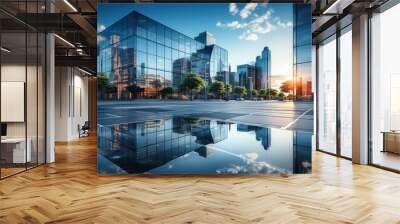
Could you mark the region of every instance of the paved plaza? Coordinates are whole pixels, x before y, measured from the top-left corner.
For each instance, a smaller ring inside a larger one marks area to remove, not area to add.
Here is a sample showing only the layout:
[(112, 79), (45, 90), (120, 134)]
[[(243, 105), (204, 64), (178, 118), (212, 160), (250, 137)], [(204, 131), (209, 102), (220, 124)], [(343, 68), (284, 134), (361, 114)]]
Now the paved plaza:
[(134, 122), (167, 118), (178, 115), (189, 115), (198, 117), (215, 119), (253, 125), (311, 132), (313, 131), (313, 104), (310, 102), (293, 102), (271, 101), (202, 101), (198, 100), (192, 101), (162, 100), (137, 100), (131, 101), (98, 102), (98, 122), (102, 125), (107, 125)]

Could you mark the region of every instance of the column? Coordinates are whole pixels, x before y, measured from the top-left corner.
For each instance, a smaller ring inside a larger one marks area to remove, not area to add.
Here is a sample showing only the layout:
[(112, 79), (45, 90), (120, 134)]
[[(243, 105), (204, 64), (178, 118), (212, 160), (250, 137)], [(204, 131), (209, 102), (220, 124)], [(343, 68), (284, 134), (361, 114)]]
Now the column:
[(352, 38), (352, 94), (353, 96), (352, 105), (352, 159), (354, 163), (361, 164), (368, 164), (368, 88), (368, 14), (364, 14), (353, 19), (352, 30), (353, 31)]

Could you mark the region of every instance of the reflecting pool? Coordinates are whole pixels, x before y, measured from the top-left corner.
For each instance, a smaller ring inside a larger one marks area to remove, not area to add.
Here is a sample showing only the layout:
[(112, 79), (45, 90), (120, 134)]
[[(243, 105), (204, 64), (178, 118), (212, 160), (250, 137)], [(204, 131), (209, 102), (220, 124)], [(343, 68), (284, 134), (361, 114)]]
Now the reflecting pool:
[(106, 126), (98, 125), (98, 155), (97, 168), (99, 173), (110, 173), (133, 174), (137, 173), (156, 174), (278, 174), (307, 173), (311, 172), (311, 133), (304, 132), (262, 127), (203, 118), (179, 116), (166, 119), (145, 121), (136, 123), (130, 123)]

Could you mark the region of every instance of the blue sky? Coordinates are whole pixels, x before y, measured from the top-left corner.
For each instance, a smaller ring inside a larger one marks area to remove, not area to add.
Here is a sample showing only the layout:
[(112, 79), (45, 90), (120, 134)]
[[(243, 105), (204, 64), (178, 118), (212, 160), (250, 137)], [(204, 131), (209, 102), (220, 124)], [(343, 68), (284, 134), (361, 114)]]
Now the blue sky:
[(195, 4), (191, 3), (168, 3), (159, 4), (151, 3), (141, 4), (124, 3), (120, 4), (98, 4), (98, 32), (112, 24), (132, 11), (135, 10), (155, 20), (191, 37), (195, 37), (199, 33), (205, 31), (211, 32), (214, 36), (218, 45), (228, 50), (229, 58), (229, 62), (232, 66), (232, 70), (236, 72), (236, 65), (254, 62), (257, 55), (261, 54), (262, 49), (267, 45), (271, 50), (271, 71), (272, 75), (292, 75), (292, 65), (293, 61), (292, 53), (293, 49), (292, 38), (292, 4), (262, 3), (219, 3), (209, 4), (199, 3)]

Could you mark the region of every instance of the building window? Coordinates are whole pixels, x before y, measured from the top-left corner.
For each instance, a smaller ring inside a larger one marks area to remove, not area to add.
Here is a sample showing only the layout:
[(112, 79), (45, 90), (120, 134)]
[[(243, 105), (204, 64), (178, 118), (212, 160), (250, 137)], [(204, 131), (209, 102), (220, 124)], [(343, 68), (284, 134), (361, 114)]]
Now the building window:
[(160, 57), (164, 57), (164, 46), (160, 44), (157, 44), (157, 56)]
[(398, 54), (400, 51), (400, 34), (396, 28), (400, 19), (400, 3), (387, 10), (379, 14), (375, 14), (371, 20), (372, 47), (371, 64), (371, 93), (370, 102), (371, 138), (372, 143), (371, 154), (372, 163), (381, 166), (400, 171), (400, 102), (399, 98), (400, 94), (400, 66)]
[(351, 26), (349, 26), (348, 29), (343, 31), (340, 37), (340, 145), (340, 151), (342, 156), (350, 158), (352, 157), (352, 37)]
[(138, 37), (137, 38), (137, 49), (143, 52), (147, 52), (147, 44), (145, 39)]
[(336, 98), (337, 94), (336, 87), (336, 36), (333, 36), (319, 45), (318, 52), (318, 100), (318, 120), (319, 118), (318, 127), (318, 149), (336, 154), (336, 136), (337, 131), (336, 126)]
[(154, 55), (157, 55), (157, 50), (156, 43), (152, 41), (147, 41), (147, 53)]
[(148, 67), (150, 68), (154, 68), (155, 70), (156, 66), (156, 56), (150, 55), (148, 55)]

